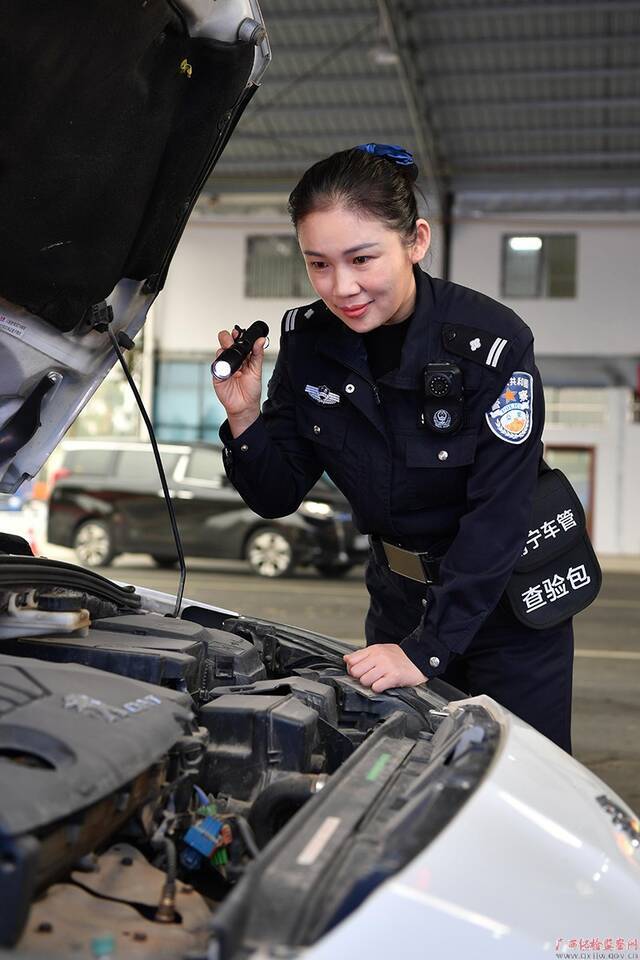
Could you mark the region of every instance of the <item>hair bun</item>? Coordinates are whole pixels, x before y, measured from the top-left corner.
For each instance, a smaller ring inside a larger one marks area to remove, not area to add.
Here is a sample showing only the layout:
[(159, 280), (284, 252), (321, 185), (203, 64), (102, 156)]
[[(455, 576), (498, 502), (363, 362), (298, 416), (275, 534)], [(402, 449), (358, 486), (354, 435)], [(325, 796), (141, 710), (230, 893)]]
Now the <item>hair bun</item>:
[(355, 149), (392, 161), (412, 183), (416, 181), (419, 174), (419, 170), (411, 153), (401, 146), (388, 144), (370, 143), (357, 145)]

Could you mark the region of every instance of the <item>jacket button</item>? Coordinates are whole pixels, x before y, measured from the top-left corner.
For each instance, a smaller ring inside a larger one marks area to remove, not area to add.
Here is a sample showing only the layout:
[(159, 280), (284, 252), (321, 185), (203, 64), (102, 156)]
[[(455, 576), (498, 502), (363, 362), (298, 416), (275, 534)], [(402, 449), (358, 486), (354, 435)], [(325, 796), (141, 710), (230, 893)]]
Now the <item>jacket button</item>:
[(321, 430), (320, 426), (314, 424), (313, 429), (314, 434), (318, 434), (322, 431)]
[(241, 452), (247, 452), (249, 448), (247, 444), (245, 443), (243, 443), (240, 448)]
[(434, 656), (430, 658), (429, 663), (432, 668), (437, 668), (440, 664), (440, 660), (438, 657)]
[(355, 387), (352, 383), (348, 383), (345, 387), (345, 392), (349, 394), (351, 394), (355, 391)]
[(452, 342), (456, 337), (456, 331), (452, 329), (448, 329), (445, 334), (445, 338), (448, 342)]
[(440, 461), (444, 461), (448, 459), (448, 452), (445, 450), (440, 450), (438, 454), (438, 458)]

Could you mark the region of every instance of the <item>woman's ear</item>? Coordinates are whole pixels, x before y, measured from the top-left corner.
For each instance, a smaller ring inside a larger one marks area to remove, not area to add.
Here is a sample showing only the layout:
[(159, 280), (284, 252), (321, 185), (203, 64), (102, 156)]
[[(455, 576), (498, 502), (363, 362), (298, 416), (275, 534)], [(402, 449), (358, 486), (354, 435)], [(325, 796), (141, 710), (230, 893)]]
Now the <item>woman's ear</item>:
[(416, 222), (416, 238), (412, 244), (410, 254), (412, 263), (417, 263), (423, 259), (429, 248), (431, 240), (431, 232), (429, 224), (424, 218), (418, 218)]

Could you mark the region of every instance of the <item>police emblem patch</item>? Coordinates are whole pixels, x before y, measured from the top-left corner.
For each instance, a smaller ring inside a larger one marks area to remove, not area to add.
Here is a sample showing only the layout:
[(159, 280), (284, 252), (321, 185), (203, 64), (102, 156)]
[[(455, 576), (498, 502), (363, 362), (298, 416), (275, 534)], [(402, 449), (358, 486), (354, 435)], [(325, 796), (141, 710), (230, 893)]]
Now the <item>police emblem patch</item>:
[(446, 409), (437, 409), (433, 415), (432, 421), (434, 426), (438, 429), (443, 430), (448, 429), (451, 425), (452, 420), (451, 415)]
[(332, 392), (328, 386), (322, 385), (318, 387), (311, 385), (305, 385), (305, 392), (312, 400), (321, 405), (335, 405), (340, 403), (340, 398), (339, 394)]
[(516, 371), (512, 375), (500, 395), (485, 416), (488, 424), (493, 433), (506, 442), (514, 444), (520, 444), (527, 440), (532, 430), (533, 384), (533, 378), (530, 373), (523, 371)]

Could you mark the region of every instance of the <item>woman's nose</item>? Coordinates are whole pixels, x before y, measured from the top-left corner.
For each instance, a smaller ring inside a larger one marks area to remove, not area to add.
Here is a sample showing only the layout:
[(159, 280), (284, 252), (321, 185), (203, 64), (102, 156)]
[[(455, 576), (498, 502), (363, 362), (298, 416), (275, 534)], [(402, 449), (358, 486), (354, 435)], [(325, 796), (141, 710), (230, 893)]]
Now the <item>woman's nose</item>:
[(358, 293), (360, 288), (355, 275), (351, 270), (343, 268), (341, 269), (336, 269), (334, 275), (334, 295), (335, 299), (346, 298)]

